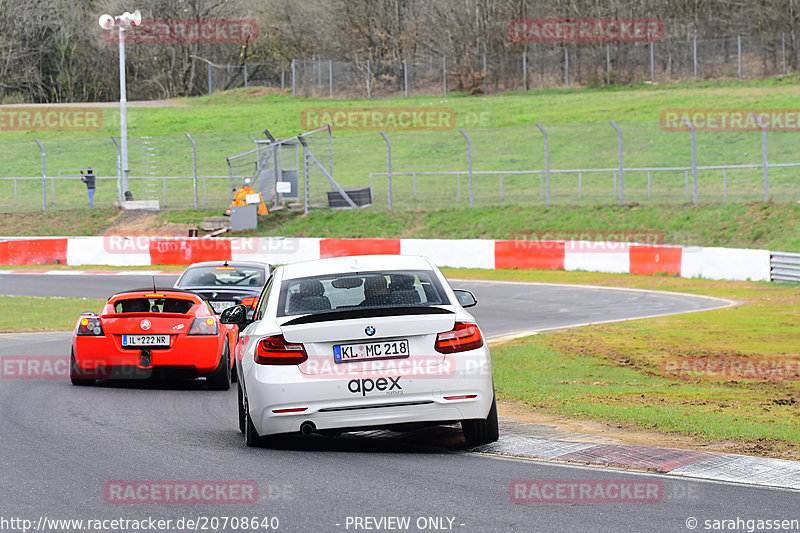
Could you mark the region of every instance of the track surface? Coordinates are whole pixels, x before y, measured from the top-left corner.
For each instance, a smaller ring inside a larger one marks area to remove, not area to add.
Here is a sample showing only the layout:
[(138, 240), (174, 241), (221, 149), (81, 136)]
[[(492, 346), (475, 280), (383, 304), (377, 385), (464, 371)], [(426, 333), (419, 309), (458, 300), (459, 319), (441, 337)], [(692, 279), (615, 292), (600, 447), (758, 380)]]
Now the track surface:
[[(797, 519), (798, 492), (680, 479), (665, 476), (508, 459), (470, 452), (455, 428), (438, 428), (385, 438), (364, 433), (339, 437), (287, 438), (273, 448), (247, 449), (236, 426), (236, 393), (207, 391), (203, 382), (118, 382), (88, 388), (74, 387), (63, 379), (2, 379), (0, 387), (0, 519), (18, 518), (143, 518), (172, 519), (223, 516), (278, 516), (281, 531), (357, 531), (347, 517), (410, 516), (410, 531), (438, 529), (416, 527), (418, 518), (451, 517), (454, 531), (685, 531), (688, 517), (699, 519), (698, 531), (704, 529), (704, 519)], [(588, 322), (718, 307), (719, 301), (676, 295), (557, 286), (456, 282), (454, 286), (472, 288), (480, 301), (475, 313), (488, 337)], [(254, 504), (111, 504), (104, 497), (105, 484), (117, 480), (246, 480), (258, 483), (260, 499)], [(518, 479), (548, 480), (603, 479), (662, 482), (664, 498), (655, 503), (575, 504), (511, 503), (508, 485)], [(0, 276), (0, 293), (106, 297), (116, 290), (147, 285), (148, 277)], [(0, 335), (0, 356), (66, 354), (69, 348), (68, 334)]]

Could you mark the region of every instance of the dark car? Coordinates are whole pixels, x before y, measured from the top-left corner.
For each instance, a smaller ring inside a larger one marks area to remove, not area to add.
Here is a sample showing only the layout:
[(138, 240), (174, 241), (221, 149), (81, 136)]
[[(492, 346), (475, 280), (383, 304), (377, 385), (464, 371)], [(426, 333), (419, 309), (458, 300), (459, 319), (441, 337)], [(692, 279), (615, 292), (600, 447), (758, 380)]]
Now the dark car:
[(246, 305), (250, 317), (257, 304), (259, 296), (274, 267), (268, 263), (241, 261), (210, 261), (197, 263), (190, 266), (184, 271), (176, 282), (174, 287), (194, 292), (207, 300), (218, 315), (225, 309), (236, 304)]

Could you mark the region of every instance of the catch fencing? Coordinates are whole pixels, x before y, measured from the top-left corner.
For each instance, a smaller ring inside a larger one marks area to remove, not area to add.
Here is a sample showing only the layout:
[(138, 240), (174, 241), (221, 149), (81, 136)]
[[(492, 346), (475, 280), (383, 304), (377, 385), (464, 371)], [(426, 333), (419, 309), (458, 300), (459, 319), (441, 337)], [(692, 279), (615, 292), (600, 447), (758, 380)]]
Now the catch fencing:
[[(273, 192), (264, 199), (301, 208), (328, 206), (329, 194), (338, 188), (370, 187), (373, 206), (385, 208), (434, 208), (452, 206), (531, 204), (587, 205), (594, 204), (749, 202), (795, 202), (800, 200), (800, 159), (797, 155), (798, 133), (794, 131), (665, 131), (659, 122), (600, 122), (585, 124), (540, 124), (504, 128), (401, 132), (367, 132), (329, 135), (325, 132), (304, 137), (305, 147), (296, 136), (271, 141), (265, 133), (178, 135), (129, 140), (130, 189), (136, 199), (158, 199), (163, 207), (224, 206), (230, 202), (231, 194), (246, 178), (270, 180)], [(0, 209), (13, 210), (87, 206), (85, 185), (67, 170), (92, 167), (98, 176), (95, 206), (110, 205), (119, 199), (116, 145), (110, 137), (73, 140), (40, 140), (41, 148), (33, 141), (0, 142)], [(274, 196), (274, 191), (294, 180), (295, 192)]]
[(487, 54), (477, 50), (471, 50), (457, 58), (445, 55), (430, 55), (394, 60), (347, 60), (331, 57), (295, 58), (288, 62), (255, 62), (238, 65), (207, 65), (208, 93), (242, 87), (266, 87), (289, 92), (296, 97), (352, 98), (357, 97), (375, 98), (456, 92), (472, 94), (494, 94), (557, 86), (601, 86), (664, 82), (690, 79), (757, 78), (796, 73), (800, 63), (800, 34), (781, 34), (776, 35), (742, 36), (714, 39), (670, 40), (646, 43), (621, 42), (609, 44), (585, 43), (517, 43), (505, 54)]

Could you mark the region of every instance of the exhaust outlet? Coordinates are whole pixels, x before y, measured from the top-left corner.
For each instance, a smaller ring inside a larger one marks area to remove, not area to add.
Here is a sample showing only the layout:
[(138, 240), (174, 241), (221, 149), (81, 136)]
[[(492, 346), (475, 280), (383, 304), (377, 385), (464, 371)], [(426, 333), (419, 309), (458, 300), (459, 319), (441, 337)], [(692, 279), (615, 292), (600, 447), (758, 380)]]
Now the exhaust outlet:
[(316, 431), (315, 423), (308, 421), (305, 422), (300, 425), (300, 433), (307, 436), (310, 435)]

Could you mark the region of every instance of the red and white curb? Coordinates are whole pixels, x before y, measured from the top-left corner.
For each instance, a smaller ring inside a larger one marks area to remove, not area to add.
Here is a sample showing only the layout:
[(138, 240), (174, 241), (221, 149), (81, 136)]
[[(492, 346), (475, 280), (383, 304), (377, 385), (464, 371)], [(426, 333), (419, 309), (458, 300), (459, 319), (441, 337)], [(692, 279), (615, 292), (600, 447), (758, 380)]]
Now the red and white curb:
[(768, 486), (800, 490), (800, 462), (778, 459), (747, 456), (725, 453), (618, 444), (575, 442), (512, 434), (503, 434), (497, 442), (477, 447), (473, 451), (516, 457), (548, 460), (598, 466), (608, 466), (646, 470), (691, 478)]
[(331, 257), (371, 254), (406, 254), (427, 256), (438, 265), (457, 268), (578, 270), (613, 273), (676, 275), (689, 278), (770, 281), (770, 250), (655, 245), (606, 241), (554, 241), (451, 239), (346, 239), (251, 237), (210, 239), (139, 236), (100, 236), (93, 237), (17, 238), (0, 238), (0, 265), (42, 265), (55, 264), (71, 266), (97, 265), (120, 266), (184, 265), (210, 260), (249, 260), (280, 264)]

